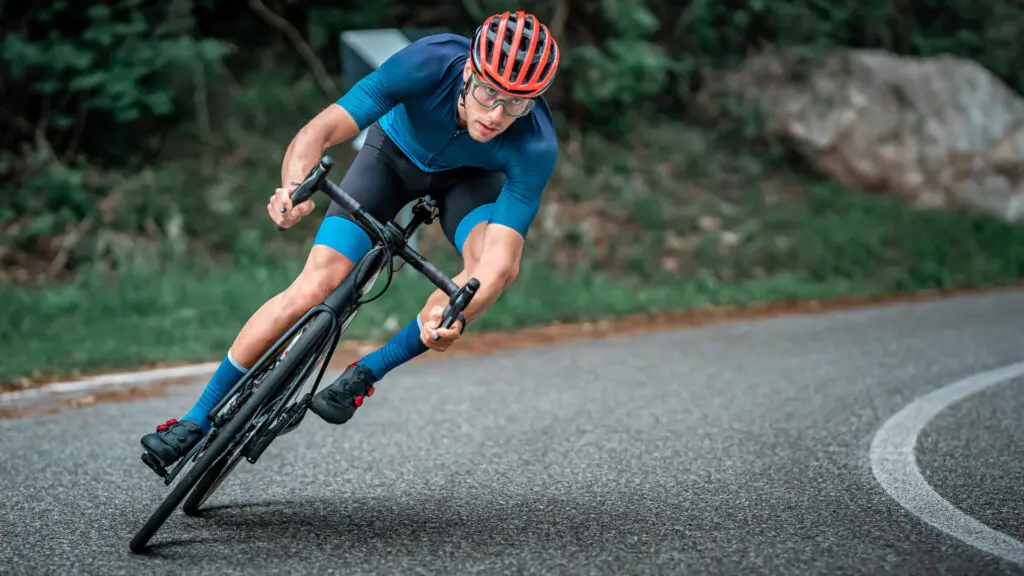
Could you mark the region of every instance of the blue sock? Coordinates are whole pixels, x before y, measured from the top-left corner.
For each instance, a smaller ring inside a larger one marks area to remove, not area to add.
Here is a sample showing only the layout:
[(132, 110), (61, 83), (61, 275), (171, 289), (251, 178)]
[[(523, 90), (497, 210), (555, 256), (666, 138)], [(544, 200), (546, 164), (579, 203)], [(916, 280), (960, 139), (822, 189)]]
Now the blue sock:
[(229, 351), (209, 382), (195, 405), (182, 420), (192, 420), (197, 422), (204, 433), (208, 432), (212, 425), (206, 415), (217, 405), (245, 373), (246, 369), (240, 366), (231, 356)]
[(420, 341), (421, 322), (417, 313), (416, 318), (382, 347), (359, 360), (357, 364), (369, 368), (378, 380), (395, 368), (427, 351), (428, 347)]

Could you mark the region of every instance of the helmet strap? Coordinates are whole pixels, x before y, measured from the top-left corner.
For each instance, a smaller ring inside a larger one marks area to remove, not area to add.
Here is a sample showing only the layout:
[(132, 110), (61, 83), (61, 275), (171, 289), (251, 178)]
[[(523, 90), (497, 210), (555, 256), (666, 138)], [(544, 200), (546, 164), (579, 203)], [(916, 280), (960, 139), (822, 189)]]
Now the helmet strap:
[(461, 107), (464, 111), (466, 108), (466, 97), (468, 93), (469, 86), (469, 82), (464, 81), (463, 86), (459, 94), (457, 101), (457, 119), (459, 124), (461, 125), (461, 119), (458, 118), (458, 108)]

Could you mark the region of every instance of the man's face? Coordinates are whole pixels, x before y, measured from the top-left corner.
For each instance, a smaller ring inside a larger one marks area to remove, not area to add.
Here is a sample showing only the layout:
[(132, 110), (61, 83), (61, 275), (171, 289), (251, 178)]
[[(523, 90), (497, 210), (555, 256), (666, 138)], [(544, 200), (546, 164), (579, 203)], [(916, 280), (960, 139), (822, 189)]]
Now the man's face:
[(465, 96), (464, 103), (465, 120), (471, 137), (480, 142), (487, 142), (503, 132), (518, 118), (506, 112), (505, 106), (498, 104), (489, 109), (486, 108), (500, 100), (504, 102), (514, 114), (519, 114), (529, 110), (531, 106), (528, 99), (519, 98), (500, 90), (473, 73), (468, 62), (464, 72), (464, 82), (468, 83), (469, 89)]

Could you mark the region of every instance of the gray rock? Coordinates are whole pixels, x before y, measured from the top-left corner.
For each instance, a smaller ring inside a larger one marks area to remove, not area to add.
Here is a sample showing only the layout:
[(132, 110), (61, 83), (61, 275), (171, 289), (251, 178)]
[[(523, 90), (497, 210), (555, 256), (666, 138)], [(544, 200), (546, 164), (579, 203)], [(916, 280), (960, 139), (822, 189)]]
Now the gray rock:
[(789, 51), (769, 50), (749, 58), (740, 68), (712, 79), (698, 100), (706, 112), (716, 113), (725, 98), (736, 98), (748, 111), (760, 106), (767, 134), (786, 142), (820, 172), (853, 189), (894, 194), (909, 200), (914, 207), (969, 208), (1012, 221), (1024, 221), (1024, 100), (978, 62), (949, 55), (929, 58), (904, 57), (877, 50), (846, 50), (817, 59), (800, 59)]

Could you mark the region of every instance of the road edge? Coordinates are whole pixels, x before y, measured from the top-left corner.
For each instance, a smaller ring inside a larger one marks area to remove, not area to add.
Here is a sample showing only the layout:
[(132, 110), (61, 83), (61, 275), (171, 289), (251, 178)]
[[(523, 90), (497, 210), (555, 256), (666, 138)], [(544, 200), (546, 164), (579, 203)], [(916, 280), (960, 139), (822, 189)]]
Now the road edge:
[[(723, 323), (844, 311), (906, 303), (923, 303), (953, 298), (999, 293), (1024, 291), (1024, 282), (1011, 285), (950, 290), (928, 290), (880, 296), (849, 296), (832, 299), (794, 300), (779, 300), (739, 306), (712, 306), (646, 314), (625, 314), (587, 322), (557, 322), (509, 330), (492, 330), (475, 333), (471, 331), (455, 346), (444, 354), (428, 354), (416, 360), (436, 361), (449, 358), (481, 355), (508, 350), (535, 347), (553, 343), (600, 339)], [(13, 389), (0, 387), (0, 405), (48, 396), (66, 395), (108, 388), (150, 386), (164, 382), (189, 380), (211, 375), (219, 362), (195, 363), (165, 364), (128, 370), (99, 372), (71, 380), (45, 380), (25, 388)], [(364, 354), (383, 342), (351, 341), (340, 343), (331, 364), (337, 366), (352, 361), (353, 354)]]

